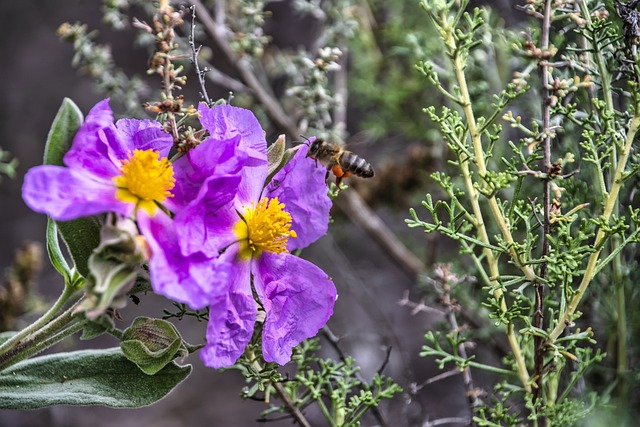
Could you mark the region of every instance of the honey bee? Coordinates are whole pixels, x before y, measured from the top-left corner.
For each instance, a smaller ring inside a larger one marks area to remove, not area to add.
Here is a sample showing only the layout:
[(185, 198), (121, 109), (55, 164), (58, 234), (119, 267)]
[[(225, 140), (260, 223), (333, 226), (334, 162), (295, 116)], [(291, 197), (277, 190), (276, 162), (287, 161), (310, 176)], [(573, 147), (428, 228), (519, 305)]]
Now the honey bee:
[(346, 150), (336, 143), (316, 139), (309, 145), (309, 149), (306, 157), (312, 158), (326, 166), (326, 175), (325, 180), (329, 179), (329, 173), (332, 172), (336, 177), (336, 185), (340, 185), (342, 179), (348, 177), (352, 174), (364, 178), (370, 178), (374, 176), (374, 170), (370, 163), (363, 158), (350, 151)]

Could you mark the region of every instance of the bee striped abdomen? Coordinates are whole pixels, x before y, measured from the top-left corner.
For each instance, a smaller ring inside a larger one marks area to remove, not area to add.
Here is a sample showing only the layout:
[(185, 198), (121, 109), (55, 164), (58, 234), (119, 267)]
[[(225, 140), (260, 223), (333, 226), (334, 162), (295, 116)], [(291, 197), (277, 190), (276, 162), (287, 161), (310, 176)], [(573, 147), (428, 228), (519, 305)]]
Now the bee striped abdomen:
[(369, 178), (374, 176), (374, 171), (370, 163), (363, 158), (349, 151), (344, 150), (340, 155), (338, 162), (343, 169), (363, 178)]

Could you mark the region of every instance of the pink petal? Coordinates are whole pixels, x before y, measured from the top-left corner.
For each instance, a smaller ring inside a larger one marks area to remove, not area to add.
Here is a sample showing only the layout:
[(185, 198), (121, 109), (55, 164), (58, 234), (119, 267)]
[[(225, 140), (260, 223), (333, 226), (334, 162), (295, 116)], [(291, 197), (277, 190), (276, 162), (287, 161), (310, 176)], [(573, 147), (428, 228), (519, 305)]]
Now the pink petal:
[(64, 164), (71, 168), (84, 170), (105, 178), (111, 178), (119, 173), (119, 167), (110, 159), (108, 141), (103, 130), (111, 128), (115, 129), (113, 122), (113, 115), (108, 103), (108, 98), (96, 104), (90, 111), (86, 117), (84, 122), (76, 134), (71, 149), (64, 155)]
[(152, 253), (149, 265), (152, 286), (155, 292), (176, 301), (184, 303), (193, 309), (202, 309), (226, 293), (226, 286), (230, 268), (228, 264), (197, 254), (187, 257), (182, 255), (173, 222), (168, 216), (161, 211), (151, 218), (142, 211), (138, 214), (138, 224), (151, 249)]
[(242, 354), (252, 336), (255, 322), (257, 308), (252, 293), (250, 283), (250, 263), (237, 260), (237, 245), (230, 248), (220, 257), (226, 262), (232, 264), (233, 268), (230, 275), (228, 285), (228, 293), (218, 298), (211, 304), (207, 332), (207, 345), (200, 351), (200, 356), (206, 366), (216, 368), (232, 366)]
[(116, 212), (128, 217), (133, 211), (135, 205), (121, 202), (115, 198), (116, 188), (111, 181), (102, 179), (82, 170), (75, 170), (59, 166), (43, 165), (29, 170), (25, 176), (22, 191), (24, 202), (34, 211), (44, 213), (57, 220), (65, 221), (107, 212)]
[(327, 194), (327, 187), (325, 181), (326, 169), (320, 164), (316, 165), (315, 160), (306, 157), (308, 146), (302, 145), (291, 160), (276, 174), (266, 188), (264, 194), (270, 198), (278, 197), (279, 201), (285, 205), (285, 210), (292, 215), (292, 228), (297, 234), (296, 238), (289, 239), (287, 247), (289, 251), (305, 247), (316, 241), (328, 231), (329, 215), (332, 203)]
[(150, 120), (120, 119), (115, 126), (118, 132), (118, 138), (121, 143), (117, 145), (111, 146), (118, 160), (128, 158), (130, 153), (135, 149), (142, 150), (146, 150), (150, 149), (158, 151), (162, 157), (167, 157), (173, 144), (173, 137), (163, 130), (162, 125), (158, 122)]
[(325, 325), (332, 313), (336, 297), (336, 289), (332, 281), (320, 268), (305, 260), (290, 254), (278, 254), (264, 253), (256, 263), (257, 269), (253, 271), (255, 289), (266, 312), (266, 318), (263, 328), (263, 356), (265, 360), (283, 365), (290, 360), (293, 348), (305, 339), (315, 336), (321, 327)]
[(227, 105), (221, 105), (210, 108), (201, 102), (199, 109), (202, 125), (210, 132), (210, 138), (221, 142), (235, 140), (239, 135), (240, 139), (239, 146), (241, 150), (247, 153), (248, 157), (241, 173), (242, 181), (238, 189), (238, 200), (242, 203), (258, 202), (268, 171), (266, 152), (267, 148), (264, 132), (254, 114), (248, 110)]
[(223, 176), (210, 178), (201, 188), (199, 194), (194, 201), (178, 212), (175, 218), (175, 226), (181, 237), (180, 244), (185, 255), (200, 252), (209, 257), (217, 257), (218, 253), (237, 239), (233, 231), (233, 225), (240, 219), (234, 207), (233, 200), (240, 180), (239, 176)]

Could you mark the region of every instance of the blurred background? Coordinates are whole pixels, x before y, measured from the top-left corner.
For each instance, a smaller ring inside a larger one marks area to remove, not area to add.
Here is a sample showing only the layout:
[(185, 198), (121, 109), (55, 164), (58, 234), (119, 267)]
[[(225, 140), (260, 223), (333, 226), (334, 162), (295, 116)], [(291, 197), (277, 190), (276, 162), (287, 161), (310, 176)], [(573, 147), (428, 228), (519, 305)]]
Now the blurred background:
[[(442, 417), (468, 417), (467, 397), (460, 374), (416, 389), (411, 384), (420, 384), (440, 373), (433, 361), (419, 357), (423, 332), (445, 321), (441, 313), (400, 303), (406, 295), (417, 304), (420, 300), (418, 269), (457, 259), (455, 246), (439, 237), (408, 229), (404, 223), (409, 207), (418, 206), (425, 193), (435, 191), (427, 176), (446, 161), (444, 150), (422, 108), (439, 102), (431, 87), (414, 67), (416, 54), (429, 55), (428, 30), (411, 37), (410, 30), (427, 27), (427, 16), (420, 13), (418, 2), (397, 0), (390, 2), (361, 2), (353, 11), (357, 21), (370, 26), (351, 38), (342, 65), (349, 71), (342, 133), (351, 149), (371, 162), (378, 175), (370, 181), (351, 179), (349, 192), (358, 192), (377, 218), (383, 221), (401, 246), (408, 249), (415, 259), (394, 255), (363, 224), (355, 225), (349, 213), (358, 206), (339, 199), (329, 234), (302, 254), (323, 269), (334, 279), (340, 295), (329, 327), (339, 337), (342, 350), (355, 358), (365, 378), (370, 379), (381, 367), (405, 389), (382, 408), (393, 426), (418, 425)], [(0, 49), (5, 59), (0, 70), (4, 96), (0, 109), (0, 146), (20, 162), (14, 180), (3, 176), (0, 185), (0, 272), (11, 267), (16, 251), (28, 242), (44, 242), (46, 217), (27, 208), (21, 198), (22, 178), (28, 169), (41, 163), (49, 127), (64, 97), (70, 97), (84, 113), (106, 96), (96, 89), (95, 80), (71, 65), (75, 53), (70, 43), (60, 41), (55, 32), (63, 22), (83, 22), (90, 30), (98, 30), (94, 42), (109, 45), (115, 62), (127, 75), (140, 75), (152, 98), (158, 97), (159, 79), (145, 76), (150, 51), (138, 42), (140, 31), (129, 25), (117, 32), (103, 22), (100, 2), (72, 0), (28, 0), (2, 3)], [(268, 409), (264, 402), (244, 400), (239, 395), (245, 381), (237, 371), (219, 372), (204, 368), (197, 357), (190, 357), (195, 372), (168, 397), (151, 407), (133, 410), (120, 410), (98, 407), (57, 407), (33, 411), (0, 411), (0, 427), (57, 426), (230, 426), (255, 425), (261, 411)], [(323, 34), (323, 17), (294, 11), (290, 1), (268, 3), (271, 15), (264, 27), (275, 48), (284, 50), (313, 47)], [(61, 292), (63, 282), (49, 263), (45, 262), (35, 282), (27, 309), (37, 311)], [(161, 317), (163, 309), (172, 307), (164, 298), (140, 294), (141, 304), (129, 306), (121, 312), (125, 325), (138, 315)], [(187, 341), (198, 342), (203, 338), (205, 324), (185, 320), (177, 325)], [(516, 25), (521, 17), (510, 1), (497, 2), (502, 15), (500, 24)], [(231, 70), (201, 32), (204, 56), (220, 70)], [(501, 343), (488, 343), (477, 349), (478, 360), (496, 361)], [(200, 101), (195, 75), (190, 72), (185, 95), (188, 104)], [(137, 105), (122, 98), (111, 103), (116, 114), (138, 109), (139, 118), (145, 117)], [(115, 340), (104, 338), (89, 342), (75, 341), (75, 348), (116, 345)], [(209, 82), (210, 97), (227, 97), (229, 89)], [(265, 51), (265, 67), (278, 67), (278, 51)], [(475, 378), (477, 386), (489, 389), (494, 379), (479, 372)], [(268, 142), (284, 130), (260, 118), (268, 132)], [(252, 107), (250, 96), (235, 90), (235, 104)], [(284, 93), (285, 78), (274, 78), (271, 83), (275, 93)], [(150, 16), (142, 8), (130, 10), (131, 15), (150, 22)], [(323, 355), (337, 357), (334, 349), (323, 339)], [(16, 329), (33, 317), (32, 312), (15, 322)], [(271, 422), (271, 426), (290, 425), (290, 420)], [(438, 306), (434, 295), (425, 303)], [(362, 425), (375, 425), (375, 420), (366, 419)]]

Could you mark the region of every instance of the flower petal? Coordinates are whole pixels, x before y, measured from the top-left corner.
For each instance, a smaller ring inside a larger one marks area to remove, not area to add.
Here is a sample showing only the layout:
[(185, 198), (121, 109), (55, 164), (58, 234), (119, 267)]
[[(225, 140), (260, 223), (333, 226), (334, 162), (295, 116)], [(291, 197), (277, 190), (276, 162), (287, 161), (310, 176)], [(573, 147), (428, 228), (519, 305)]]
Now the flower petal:
[(173, 137), (163, 130), (162, 125), (158, 122), (150, 120), (122, 119), (117, 121), (116, 126), (120, 139), (125, 144), (119, 147), (121, 152), (115, 152), (116, 147), (112, 147), (117, 160), (128, 158), (130, 154), (134, 149), (145, 150), (151, 149), (159, 152), (162, 157), (167, 157), (173, 144)]
[(227, 105), (221, 105), (210, 108), (202, 102), (198, 108), (201, 115), (200, 120), (204, 128), (210, 132), (210, 138), (221, 142), (232, 140), (240, 136), (239, 146), (242, 151), (246, 152), (248, 156), (241, 174), (243, 178), (238, 190), (238, 200), (242, 203), (258, 202), (268, 171), (266, 151), (267, 147), (264, 132), (254, 114), (248, 110)]
[(155, 292), (176, 301), (184, 303), (193, 309), (202, 309), (221, 296), (226, 294), (226, 287), (230, 266), (226, 263), (197, 254), (187, 257), (182, 255), (176, 231), (173, 222), (164, 212), (160, 212), (151, 218), (142, 211), (138, 214), (138, 224), (151, 249), (152, 253), (149, 265), (152, 286)]
[(221, 174), (234, 174), (240, 171), (248, 161), (249, 155), (240, 145), (242, 140), (239, 134), (234, 137), (225, 141), (221, 141), (209, 138), (188, 153), (189, 161), (193, 168), (205, 176), (209, 176), (214, 173)]
[(181, 237), (180, 243), (184, 254), (187, 255), (200, 252), (209, 257), (216, 257), (218, 253), (237, 239), (233, 231), (233, 226), (239, 219), (233, 203), (240, 180), (239, 176), (223, 176), (221, 177), (214, 177), (206, 181), (199, 194), (194, 201), (178, 212), (175, 218), (175, 226)]
[(266, 162), (266, 156), (267, 146), (263, 130), (254, 114), (249, 110), (228, 105), (220, 105), (210, 108), (205, 103), (201, 103), (198, 110), (201, 116), (200, 120), (203, 127), (209, 131), (211, 138), (220, 141), (224, 141), (232, 139), (239, 135), (241, 138), (241, 148), (248, 153), (249, 158), (254, 160), (248, 164), (252, 166)]
[(97, 103), (90, 111), (87, 115), (84, 122), (76, 134), (71, 147), (64, 157), (64, 162), (69, 168), (85, 170), (93, 174), (106, 178), (111, 178), (119, 173), (119, 166), (115, 164), (109, 155), (109, 147), (104, 132), (105, 129), (114, 128), (113, 119), (113, 114), (108, 104), (108, 98)]
[(206, 180), (227, 175), (238, 175), (245, 163), (247, 154), (238, 149), (239, 137), (227, 143), (207, 139), (195, 148), (189, 151), (187, 155), (179, 159), (173, 163), (174, 176), (176, 177), (176, 184), (172, 191), (173, 197), (167, 201), (167, 206), (174, 210), (178, 211), (196, 200)]
[(255, 322), (257, 306), (253, 298), (250, 283), (250, 263), (237, 261), (237, 245), (227, 250), (221, 257), (226, 262), (233, 266), (229, 279), (228, 293), (217, 299), (211, 304), (207, 329), (207, 343), (200, 353), (201, 358), (206, 366), (216, 368), (232, 366), (242, 354), (252, 336)]
[(65, 221), (106, 212), (116, 212), (128, 217), (133, 211), (134, 205), (118, 201), (115, 196), (116, 186), (109, 180), (105, 180), (95, 176), (83, 170), (76, 170), (59, 166), (43, 165), (30, 169), (25, 176), (22, 190), (23, 198), (28, 206), (35, 211), (45, 213), (56, 220)]
[(263, 328), (263, 356), (266, 361), (272, 361), (282, 365), (290, 360), (293, 348), (305, 339), (315, 336), (320, 328), (325, 325), (332, 313), (336, 297), (336, 289), (332, 281), (320, 268), (305, 260), (290, 254), (277, 254), (265, 253), (255, 262), (254, 285), (260, 300), (266, 311), (266, 318)]
[(301, 145), (293, 157), (273, 178), (264, 191), (268, 198), (278, 197), (279, 201), (285, 205), (285, 210), (292, 215), (292, 228), (297, 234), (297, 238), (289, 239), (287, 247), (289, 251), (305, 247), (316, 241), (328, 231), (329, 213), (332, 204), (327, 194), (327, 187), (325, 181), (326, 168), (316, 164), (315, 160), (306, 157), (308, 145)]

